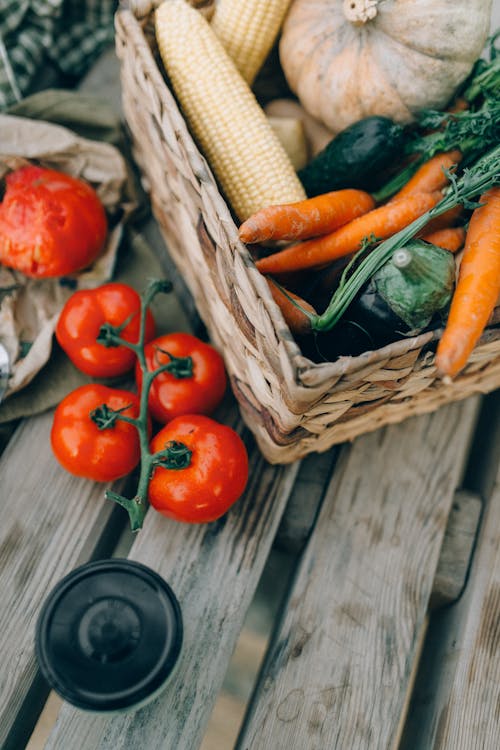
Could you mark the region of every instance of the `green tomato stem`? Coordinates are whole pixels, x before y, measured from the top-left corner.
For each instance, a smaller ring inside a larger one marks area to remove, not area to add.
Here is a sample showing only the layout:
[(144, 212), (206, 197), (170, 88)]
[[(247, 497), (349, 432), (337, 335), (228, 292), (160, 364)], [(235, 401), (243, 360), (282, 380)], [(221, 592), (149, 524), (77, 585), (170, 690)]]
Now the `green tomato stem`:
[[(169, 445), (163, 451), (153, 454), (149, 450), (148, 411), (149, 394), (154, 379), (160, 374), (171, 369), (172, 361), (152, 371), (148, 370), (144, 351), (147, 310), (157, 293), (169, 293), (173, 287), (168, 280), (152, 280), (141, 297), (139, 340), (136, 345), (119, 337), (123, 327), (114, 327), (107, 324), (101, 327), (98, 340), (108, 346), (125, 346), (135, 352), (142, 372), (142, 386), (140, 396), (138, 417), (134, 418), (123, 415), (120, 410), (113, 411), (105, 404), (92, 411), (91, 417), (101, 429), (112, 428), (118, 419), (135, 426), (138, 432), (141, 456), (140, 463), (140, 471), (136, 493), (133, 498), (127, 498), (110, 490), (106, 490), (106, 497), (124, 507), (128, 513), (132, 532), (136, 532), (142, 528), (148, 505), (148, 487), (151, 476), (156, 466), (166, 466), (170, 468), (184, 468), (189, 464), (191, 453), (183, 444), (177, 444), (173, 447), (174, 459), (169, 452)], [(169, 462), (176, 464), (170, 467)]]
[(162, 371), (166, 371), (173, 375), (177, 379), (189, 378), (193, 376), (193, 361), (191, 356), (183, 357), (178, 357), (156, 345), (155, 349), (169, 357), (169, 362), (162, 366)]

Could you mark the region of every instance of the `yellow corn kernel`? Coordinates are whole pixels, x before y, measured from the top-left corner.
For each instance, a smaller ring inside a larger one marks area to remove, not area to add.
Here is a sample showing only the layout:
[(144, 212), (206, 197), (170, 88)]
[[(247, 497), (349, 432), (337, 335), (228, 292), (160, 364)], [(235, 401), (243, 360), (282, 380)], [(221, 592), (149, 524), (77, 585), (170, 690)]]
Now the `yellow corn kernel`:
[(246, 0), (242, 2), (238, 0), (217, 0), (211, 24), (214, 31), (245, 80), (251, 86), (257, 74), (269, 53), (281, 27), (291, 0)]
[(156, 36), (163, 63), (189, 126), (214, 172), (228, 200), (241, 222), (264, 206), (302, 200), (306, 197), (303, 188), (287, 155), (268, 122), (265, 114), (205, 18), (184, 0), (166, 0), (157, 9), (155, 19)]

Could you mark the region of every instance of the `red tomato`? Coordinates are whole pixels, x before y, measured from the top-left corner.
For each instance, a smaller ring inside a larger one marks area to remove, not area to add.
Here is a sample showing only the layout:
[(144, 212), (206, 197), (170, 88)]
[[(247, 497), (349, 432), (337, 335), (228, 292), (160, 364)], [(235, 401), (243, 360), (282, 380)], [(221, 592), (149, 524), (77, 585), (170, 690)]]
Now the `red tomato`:
[(178, 520), (193, 523), (210, 522), (222, 516), (243, 493), (248, 477), (248, 456), (243, 442), (237, 433), (229, 427), (221, 424), (208, 417), (200, 415), (185, 415), (174, 419), (153, 438), (150, 449), (154, 453), (164, 449), (170, 441), (180, 442), (192, 451), (189, 465), (182, 469), (168, 469), (160, 466), (155, 469), (150, 481), (148, 494), (151, 505), (162, 514)]
[[(95, 377), (111, 377), (123, 374), (133, 368), (136, 358), (135, 353), (124, 346), (114, 347), (106, 347), (96, 341), (101, 326), (107, 322), (114, 326), (120, 326), (125, 320), (132, 318), (119, 335), (130, 343), (137, 343), (139, 338), (140, 320), (140, 298), (137, 292), (129, 286), (119, 283), (109, 283), (95, 289), (78, 291), (71, 296), (63, 308), (56, 327), (56, 337), (60, 345), (77, 368), (88, 375)], [(155, 323), (152, 315), (148, 309), (146, 320), (146, 341), (152, 339), (155, 333)]]
[(122, 412), (126, 416), (137, 418), (139, 411), (139, 401), (136, 395), (128, 391), (113, 389), (97, 384), (83, 385), (68, 394), (56, 408), (51, 433), (51, 443), (54, 454), (63, 467), (72, 474), (103, 482), (111, 481), (130, 473), (139, 462), (141, 454), (138, 433), (134, 425), (118, 420), (111, 428), (99, 429), (90, 416), (91, 411), (104, 404), (115, 410), (131, 406)]
[(27, 166), (9, 173), (6, 178), (6, 190), (3, 201), (0, 205), (0, 263), (34, 277), (55, 277), (73, 273), (86, 267), (97, 257), (103, 248), (107, 233), (107, 221), (105, 211), (94, 189), (84, 181), (60, 172), (35, 166)]
[[(161, 373), (153, 381), (149, 396), (149, 406), (151, 414), (158, 422), (166, 423), (175, 417), (185, 414), (211, 414), (223, 398), (226, 387), (226, 377), (224, 363), (220, 354), (210, 345), (187, 333), (173, 333), (156, 338), (145, 347), (145, 354), (148, 371), (152, 371), (169, 362), (170, 358), (165, 352), (179, 358), (192, 357), (192, 375), (188, 377), (178, 377), (170, 372)], [(142, 384), (142, 373), (137, 363), (136, 368), (136, 380), (140, 391)]]

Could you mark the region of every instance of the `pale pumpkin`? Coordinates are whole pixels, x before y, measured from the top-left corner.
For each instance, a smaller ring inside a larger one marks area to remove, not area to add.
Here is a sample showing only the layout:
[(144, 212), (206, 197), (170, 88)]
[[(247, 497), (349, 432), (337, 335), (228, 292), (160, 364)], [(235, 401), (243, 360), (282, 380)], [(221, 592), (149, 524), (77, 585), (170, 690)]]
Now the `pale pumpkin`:
[(285, 19), (280, 44), (281, 65), (291, 88), (308, 112), (335, 132), (366, 116), (375, 114), (388, 116), (399, 122), (410, 122), (417, 112), (425, 108), (442, 108), (449, 102), (458, 86), (467, 76), (483, 50), (490, 26), (491, 0), (294, 0)]

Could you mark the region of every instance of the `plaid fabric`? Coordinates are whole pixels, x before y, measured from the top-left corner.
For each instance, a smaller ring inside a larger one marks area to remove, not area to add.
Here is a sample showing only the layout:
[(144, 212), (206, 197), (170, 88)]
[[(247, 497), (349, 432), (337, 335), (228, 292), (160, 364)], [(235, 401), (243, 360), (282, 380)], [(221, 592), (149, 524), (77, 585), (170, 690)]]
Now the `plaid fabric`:
[(0, 110), (20, 100), (29, 91), (35, 77), (46, 65), (52, 65), (64, 75), (81, 76), (99, 53), (114, 39), (113, 17), (117, 4), (116, 0), (0, 0)]

